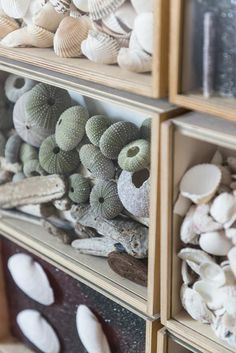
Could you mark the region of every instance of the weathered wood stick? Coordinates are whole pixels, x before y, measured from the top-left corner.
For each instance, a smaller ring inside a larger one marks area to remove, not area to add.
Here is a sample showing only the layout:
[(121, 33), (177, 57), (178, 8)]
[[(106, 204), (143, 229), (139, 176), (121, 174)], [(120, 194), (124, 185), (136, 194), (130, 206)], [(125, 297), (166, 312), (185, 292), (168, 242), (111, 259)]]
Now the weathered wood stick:
[(215, 59), (214, 61), (215, 55), (214, 56), (215, 46), (215, 27), (214, 14), (211, 12), (207, 12), (204, 16), (204, 33), (203, 56), (203, 93), (204, 97), (208, 98), (213, 95), (214, 87), (214, 69)]
[(29, 178), (12, 183), (12, 182), (6, 184), (0, 187), (0, 208), (12, 208), (17, 207), (22, 205), (33, 204), (37, 204), (50, 202), (54, 200), (62, 198), (66, 192), (66, 185), (63, 178), (57, 175), (52, 175), (48, 176), (40, 176)]
[(64, 244), (70, 244), (72, 239), (68, 233), (62, 229), (59, 228), (47, 221), (48, 220), (42, 219), (41, 222), (42, 225), (47, 232), (53, 236), (59, 241)]

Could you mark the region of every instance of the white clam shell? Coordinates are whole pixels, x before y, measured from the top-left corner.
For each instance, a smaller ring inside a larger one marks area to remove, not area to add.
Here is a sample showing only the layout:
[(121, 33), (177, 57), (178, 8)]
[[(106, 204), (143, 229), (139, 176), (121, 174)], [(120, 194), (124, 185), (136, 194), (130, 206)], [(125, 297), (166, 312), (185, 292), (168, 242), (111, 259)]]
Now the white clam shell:
[(200, 236), (199, 243), (200, 247), (206, 252), (212, 255), (221, 256), (226, 256), (231, 248), (232, 248), (232, 244), (230, 240), (225, 236), (224, 231), (214, 231), (216, 232), (211, 232), (205, 233)]
[(34, 261), (32, 257), (23, 253), (19, 253), (14, 255), (9, 258), (8, 263), (8, 268), (15, 282), (20, 289), (31, 298), (36, 301), (44, 305), (50, 305), (54, 303), (54, 294), (46, 274), (40, 264)]
[(1, 0), (1, 5), (3, 10), (9, 17), (16, 18), (23, 18), (26, 13), (30, 4), (30, 1), (32, 0)]
[(217, 166), (210, 164), (201, 164), (193, 167), (188, 170), (183, 177), (180, 184), (180, 190), (182, 195), (188, 198), (197, 204), (201, 204), (206, 203), (211, 200), (215, 193), (221, 181), (222, 174), (220, 170)]
[(142, 48), (144, 50), (148, 53), (151, 54), (153, 53), (153, 42), (154, 26), (154, 22), (153, 13), (151, 12), (145, 12), (147, 13), (142, 13), (136, 17), (134, 24), (134, 31), (138, 41)]
[(209, 215), (210, 209), (210, 205), (208, 204), (203, 204), (197, 206), (195, 211), (193, 215), (193, 227), (196, 233), (199, 234), (210, 232), (222, 229), (223, 228), (221, 224), (214, 221), (214, 219)]
[(41, 315), (39, 311), (33, 310), (25, 310), (20, 312), (17, 316), (16, 320), (19, 327), (26, 338), (31, 342), (40, 350), (45, 353), (60, 353), (60, 345), (59, 340), (54, 330), (48, 322)]
[[(203, 251), (198, 249), (190, 248), (183, 248), (178, 254), (178, 255), (182, 260), (187, 261), (188, 265), (197, 273), (199, 274), (200, 272), (200, 267), (203, 263), (210, 262), (215, 262), (213, 258), (209, 255)], [(193, 264), (195, 264), (195, 266), (191, 266), (191, 262)]]
[(196, 208), (195, 204), (194, 206), (193, 204), (188, 211), (183, 221), (181, 226), (180, 233), (181, 240), (185, 243), (195, 243), (197, 235), (196, 231), (194, 230), (193, 223), (193, 219)]
[(217, 337), (225, 341), (230, 345), (233, 347), (236, 347), (236, 344), (235, 335), (231, 334), (230, 336), (229, 333), (229, 328), (225, 326), (223, 320), (224, 316), (219, 316), (213, 323), (211, 326), (212, 329)]
[(86, 350), (90, 353), (111, 353), (107, 339), (104, 333), (101, 325), (95, 316), (88, 307), (84, 305), (80, 305), (77, 311), (76, 320), (77, 330), (80, 338)]
[(211, 263), (207, 262), (208, 263), (203, 263), (200, 267), (199, 273), (201, 277), (203, 280), (213, 284), (217, 287), (223, 286), (225, 284), (226, 280), (226, 278), (225, 273), (223, 268), (215, 263)]
[(10, 101), (14, 103), (26, 92), (32, 89), (36, 82), (30, 79), (26, 78), (22, 78), (21, 76), (13, 74), (10, 74), (6, 79), (4, 87), (6, 96)]
[(223, 224), (231, 220), (234, 215), (235, 215), (236, 211), (236, 201), (235, 197), (231, 194), (226, 192), (217, 196), (214, 200), (211, 207), (210, 212), (211, 216), (218, 222), (222, 224)]
[(203, 300), (207, 305), (209, 309), (214, 310), (218, 310), (222, 308), (223, 306), (223, 300), (221, 296), (217, 295), (217, 288), (214, 283), (208, 281), (202, 280), (195, 282), (193, 286), (193, 290), (197, 291), (199, 293)]
[(81, 11), (84, 12), (89, 12), (88, 0), (73, 0), (73, 3), (76, 7), (77, 8)]
[(154, 11), (153, 10), (153, 0), (131, 0), (131, 4), (132, 4), (134, 8), (137, 13), (150, 12)]
[(236, 278), (236, 246), (234, 246), (228, 253), (228, 257), (231, 269), (235, 276)]
[(188, 265), (186, 261), (182, 261), (181, 269), (181, 273), (184, 284), (189, 285), (193, 283), (195, 279), (195, 276), (194, 275), (192, 271), (191, 273)]
[(225, 307), (227, 313), (233, 317), (236, 318), (236, 296), (230, 296), (232, 297), (228, 297), (224, 304), (224, 308)]
[(119, 51), (117, 59), (119, 66), (123, 69), (133, 72), (141, 73), (148, 72), (152, 71), (152, 58), (153, 57), (141, 50), (135, 50), (128, 48), (121, 48)]

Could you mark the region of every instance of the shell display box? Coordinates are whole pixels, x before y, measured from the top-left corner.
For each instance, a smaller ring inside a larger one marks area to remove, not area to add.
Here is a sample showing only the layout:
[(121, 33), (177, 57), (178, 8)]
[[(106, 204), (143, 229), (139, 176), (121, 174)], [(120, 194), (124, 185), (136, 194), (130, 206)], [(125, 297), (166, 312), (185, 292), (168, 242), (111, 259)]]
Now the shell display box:
[(194, 112), (163, 123), (162, 132), (162, 175), (161, 179), (162, 201), (161, 220), (162, 218), (161, 243), (162, 270), (161, 277), (161, 314), (162, 322), (167, 328), (183, 337), (188, 337), (190, 343), (198, 342), (204, 351), (218, 353), (235, 352), (235, 339), (234, 330), (236, 281), (235, 276), (235, 240), (234, 236), (235, 222), (235, 178), (234, 173), (236, 124), (219, 118)]
[[(167, 59), (168, 47), (168, 1), (110, 0), (105, 2), (94, 0), (87, 1), (69, 0), (28, 2), (20, 5), (15, 0), (11, 3), (4, 1), (3, 10), (4, 12), (0, 19), (0, 56), (2, 61), (15, 60), (20, 67), (26, 63), (30, 64), (33, 70), (46, 69), (80, 79), (148, 97), (158, 98), (167, 96), (168, 71)], [(21, 27), (22, 22), (25, 26)]]
[(202, 0), (173, 0), (171, 6), (172, 17), (171, 24), (171, 43), (170, 47), (171, 51), (170, 57), (171, 61), (170, 65), (172, 74), (170, 78), (170, 91), (171, 101), (185, 107), (229, 119), (235, 120), (235, 109), (236, 105), (235, 92), (236, 83), (235, 78), (235, 53), (232, 49), (232, 44), (235, 40), (235, 12), (236, 6), (235, 2), (228, 0), (220, 1)]
[(125, 308), (95, 290), (90, 288), (64, 272), (55, 265), (46, 261), (40, 256), (28, 250), (1, 236), (0, 241), (1, 250), (0, 303), (1, 307), (0, 344), (0, 352), (5, 353), (73, 353), (77, 352), (126, 353), (140, 352), (151, 353), (156, 350), (156, 342), (157, 330), (160, 326), (158, 321), (149, 321), (140, 315)]

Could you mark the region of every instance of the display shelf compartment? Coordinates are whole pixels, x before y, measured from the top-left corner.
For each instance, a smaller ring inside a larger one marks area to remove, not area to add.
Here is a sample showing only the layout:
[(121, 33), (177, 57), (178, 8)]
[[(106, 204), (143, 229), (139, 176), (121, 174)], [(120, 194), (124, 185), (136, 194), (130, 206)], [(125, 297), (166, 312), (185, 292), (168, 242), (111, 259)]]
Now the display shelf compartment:
[(161, 228), (161, 262), (162, 266), (161, 277), (161, 319), (163, 324), (174, 333), (183, 337), (187, 337), (190, 343), (198, 342), (203, 351), (218, 353), (225, 353), (234, 352), (234, 349), (222, 340), (218, 339), (215, 335), (210, 326), (198, 322), (194, 320), (186, 313), (182, 307), (180, 299), (180, 288), (183, 282), (181, 275), (181, 261), (177, 255), (181, 247), (181, 241), (179, 235), (180, 228), (183, 218), (173, 213), (173, 209), (178, 193), (178, 189), (179, 183), (186, 170), (195, 165), (201, 163), (209, 162), (214, 154), (217, 148), (226, 156), (229, 155), (235, 156), (235, 144), (236, 124), (232, 122), (228, 122), (213, 116), (192, 112), (162, 124), (162, 147), (161, 186), (161, 196), (162, 202), (161, 217), (162, 221)]

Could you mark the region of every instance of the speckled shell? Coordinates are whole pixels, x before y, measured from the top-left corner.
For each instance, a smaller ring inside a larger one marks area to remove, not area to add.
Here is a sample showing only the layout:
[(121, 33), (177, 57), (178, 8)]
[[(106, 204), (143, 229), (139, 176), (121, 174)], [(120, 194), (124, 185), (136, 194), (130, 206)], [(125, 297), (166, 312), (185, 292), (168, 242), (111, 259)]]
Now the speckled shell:
[(17, 21), (12, 18), (7, 16), (8, 15), (0, 14), (0, 39), (4, 38), (5, 36), (19, 28), (19, 25)]
[(55, 9), (51, 2), (47, 2), (38, 12), (34, 14), (33, 19), (33, 23), (38, 26), (43, 28), (51, 32), (56, 32), (57, 29), (60, 23), (69, 13), (66, 14), (62, 13), (58, 13)]
[(133, 72), (141, 73), (146, 72), (150, 72), (152, 69), (152, 56), (145, 52), (141, 50), (135, 50), (128, 48), (121, 48), (119, 51), (117, 59), (118, 65), (123, 69)]
[(90, 142), (96, 146), (99, 146), (99, 142), (101, 137), (108, 127), (110, 127), (111, 123), (110, 119), (105, 116), (101, 115), (95, 115), (88, 120), (85, 127), (87, 136), (89, 138)]
[(63, 14), (67, 13), (70, 9), (71, 0), (49, 0), (54, 7), (57, 12), (60, 13), (65, 13)]
[(16, 18), (23, 18), (26, 13), (28, 9), (30, 2), (30, 0), (1, 0), (1, 5), (3, 10), (9, 17)]
[(85, 12), (89, 12), (88, 1), (89, 0), (72, 0), (72, 1), (76, 8), (78, 8), (80, 11)]
[(63, 151), (58, 147), (56, 143), (55, 136), (53, 135), (44, 140), (42, 144), (39, 151), (39, 160), (41, 165), (44, 170), (50, 174), (64, 174), (73, 172), (79, 165), (80, 161), (78, 152), (76, 150), (68, 151)]
[(37, 159), (38, 159), (38, 150), (34, 147), (26, 143), (22, 143), (20, 150), (20, 160), (23, 164), (24, 163), (30, 160)]
[(26, 101), (25, 110), (26, 108), (27, 120), (31, 123), (33, 123), (42, 128), (50, 130), (54, 130), (56, 125), (57, 121), (62, 113), (71, 105), (71, 99), (68, 92), (65, 90), (60, 88), (47, 85), (43, 83), (39, 83), (30, 91)]
[(145, 217), (145, 218), (149, 217), (150, 188), (150, 180), (148, 170), (138, 172), (134, 173), (126, 172), (128, 171), (123, 171), (120, 176), (117, 184), (119, 197), (124, 207), (132, 214), (138, 217)]
[(117, 63), (117, 58), (120, 46), (116, 39), (111, 37), (107, 34), (93, 30), (90, 30), (87, 38), (82, 42), (81, 47), (82, 53), (90, 60), (97, 63), (102, 64), (112, 64)]
[(21, 76), (13, 74), (10, 74), (6, 80), (5, 83), (4, 87), (6, 96), (10, 101), (14, 103), (26, 92), (27, 92), (32, 89), (36, 82), (30, 79), (21, 77)]
[(75, 57), (79, 57), (83, 55), (81, 49), (81, 43), (87, 38), (89, 30), (91, 27), (90, 20), (88, 16), (81, 16), (78, 18), (74, 18), (70, 16), (63, 19), (60, 24), (55, 35), (54, 40), (54, 50), (57, 55), (61, 57), (65, 57), (69, 58)]
[(98, 147), (91, 144), (87, 144), (83, 146), (82, 146), (79, 153), (80, 155), (81, 163), (91, 172), (94, 177), (101, 179), (112, 179), (115, 173), (115, 168), (113, 162), (102, 154)]
[(118, 157), (118, 163), (120, 167), (124, 170), (131, 172), (136, 172), (140, 170), (144, 169), (148, 167), (150, 163), (150, 145), (148, 141), (143, 139), (139, 139), (132, 142), (125, 146), (121, 151)]
[(69, 177), (69, 193), (68, 195), (71, 200), (76, 203), (83, 203), (88, 201), (89, 200), (90, 190), (90, 183), (88, 179), (79, 174), (74, 174)]
[(51, 135), (53, 131), (51, 130), (45, 129), (37, 126), (35, 122), (31, 123), (27, 120), (27, 116), (25, 110), (25, 102), (30, 92), (26, 92), (22, 97), (18, 99), (14, 107), (13, 114), (13, 119), (15, 128), (19, 136), (26, 142), (31, 145), (35, 147), (39, 147), (44, 139), (50, 135)]
[(86, 123), (89, 118), (89, 114), (87, 109), (81, 106), (73, 106), (65, 111), (60, 117), (57, 123), (56, 128), (55, 134), (56, 142), (61, 149), (65, 151), (69, 151), (75, 148), (80, 142), (83, 138), (85, 134), (85, 127)]
[(123, 206), (119, 198), (117, 190), (117, 186), (115, 182), (109, 181), (100, 181), (94, 186), (91, 192), (90, 197), (90, 204), (95, 215), (100, 216), (107, 219), (113, 219), (121, 213)]
[(23, 172), (19, 172), (15, 174), (14, 175), (12, 179), (13, 182), (17, 182), (21, 180), (25, 179), (25, 176)]
[(93, 20), (99, 20), (107, 16), (113, 12), (121, 6), (125, 1), (126, 0), (88, 0), (88, 6), (90, 15)]
[(144, 120), (140, 128), (140, 132), (141, 138), (142, 138), (149, 141), (151, 140), (151, 135), (152, 119), (150, 118), (148, 118)]
[(17, 134), (13, 134), (15, 135), (10, 136), (6, 143), (5, 150), (5, 157), (7, 162), (12, 163), (17, 163), (19, 160), (20, 149), (22, 142), (22, 141), (19, 135)]
[(44, 175), (46, 174), (44, 170), (40, 165), (39, 161), (37, 159), (33, 159), (24, 163), (23, 170), (25, 176), (27, 177), (31, 177), (35, 176)]
[(5, 137), (2, 133), (1, 131), (0, 133), (0, 156), (4, 156), (5, 152), (6, 139)]
[(113, 159), (117, 159), (120, 152), (122, 148), (130, 142), (134, 141), (134, 140), (138, 139), (139, 135), (139, 130), (136, 125), (130, 122), (125, 122), (121, 121), (123, 122), (118, 122), (112, 125), (105, 131), (100, 140), (100, 148), (102, 153), (108, 158)]

